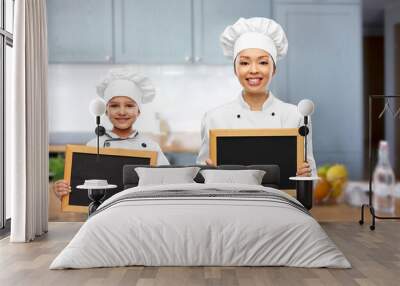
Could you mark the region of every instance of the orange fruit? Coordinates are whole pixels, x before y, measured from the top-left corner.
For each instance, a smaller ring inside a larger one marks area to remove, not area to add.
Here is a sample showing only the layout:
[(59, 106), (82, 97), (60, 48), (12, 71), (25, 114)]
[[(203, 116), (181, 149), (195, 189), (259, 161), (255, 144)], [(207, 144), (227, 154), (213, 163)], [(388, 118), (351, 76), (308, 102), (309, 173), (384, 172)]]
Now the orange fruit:
[(328, 195), (331, 188), (331, 187), (330, 183), (326, 180), (324, 179), (320, 179), (322, 180), (319, 180), (314, 190), (314, 198), (316, 202), (320, 202)]

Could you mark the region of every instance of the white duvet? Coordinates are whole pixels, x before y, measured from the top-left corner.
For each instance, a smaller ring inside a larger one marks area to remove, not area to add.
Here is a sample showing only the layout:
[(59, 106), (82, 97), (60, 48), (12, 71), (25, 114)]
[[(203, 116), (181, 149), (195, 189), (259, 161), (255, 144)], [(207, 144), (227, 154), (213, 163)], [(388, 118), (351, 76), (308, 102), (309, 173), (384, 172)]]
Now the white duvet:
[(278, 201), (259, 198), (233, 197), (188, 197), (156, 198), (115, 201), (134, 192), (180, 190), (203, 191), (209, 189), (221, 191), (260, 190), (288, 198), (294, 202), (298, 202), (279, 190), (254, 185), (210, 184), (182, 184), (172, 185), (137, 187), (126, 190), (110, 198), (100, 206), (99, 211), (86, 222), (72, 240), (50, 265), (50, 269), (106, 267), (135, 265), (156, 266), (191, 266), (195, 265), (234, 266), (280, 266), (350, 268), (350, 264), (320, 226), (311, 216), (295, 207)]

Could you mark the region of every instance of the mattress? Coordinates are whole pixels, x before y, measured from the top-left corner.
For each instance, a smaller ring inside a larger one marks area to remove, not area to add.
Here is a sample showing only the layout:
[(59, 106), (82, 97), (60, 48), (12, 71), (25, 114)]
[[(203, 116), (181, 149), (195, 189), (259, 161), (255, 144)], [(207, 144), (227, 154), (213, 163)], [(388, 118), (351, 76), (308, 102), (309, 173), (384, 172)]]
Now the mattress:
[(83, 225), (75, 236), (50, 265), (50, 269), (112, 267), (137, 265), (152, 266), (277, 266), (351, 268), (350, 264), (343, 254), (330, 239), (318, 223), (299, 202), (285, 193), (277, 189), (254, 185), (226, 184), (192, 184), (141, 186), (124, 190), (105, 201), (98, 209)]

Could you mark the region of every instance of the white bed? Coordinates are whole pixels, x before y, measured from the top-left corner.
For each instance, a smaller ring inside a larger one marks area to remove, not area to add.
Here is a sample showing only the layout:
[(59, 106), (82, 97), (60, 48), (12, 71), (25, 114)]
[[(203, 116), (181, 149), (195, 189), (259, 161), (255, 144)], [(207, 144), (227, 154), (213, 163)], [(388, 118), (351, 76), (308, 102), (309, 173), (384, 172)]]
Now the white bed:
[(348, 261), (319, 225), (295, 199), (276, 189), (261, 186), (233, 184), (185, 184), (146, 186), (130, 188), (112, 197), (102, 204), (97, 211), (81, 228), (72, 240), (50, 265), (50, 269), (108, 267), (135, 265), (156, 266), (274, 266), (351, 268)]

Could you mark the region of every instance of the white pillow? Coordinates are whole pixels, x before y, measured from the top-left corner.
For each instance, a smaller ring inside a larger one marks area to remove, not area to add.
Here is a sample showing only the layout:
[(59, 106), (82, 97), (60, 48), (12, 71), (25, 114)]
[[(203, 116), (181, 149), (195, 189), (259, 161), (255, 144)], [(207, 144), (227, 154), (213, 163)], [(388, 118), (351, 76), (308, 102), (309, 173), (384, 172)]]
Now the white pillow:
[(195, 183), (193, 179), (195, 178), (197, 174), (200, 169), (199, 167), (193, 167), (171, 168), (154, 168), (138, 167), (134, 169), (138, 175), (139, 179), (138, 186), (157, 185), (174, 184)]
[(241, 184), (258, 185), (262, 185), (262, 180), (266, 172), (261, 170), (225, 170), (211, 169), (201, 170), (200, 172), (204, 178), (206, 183), (232, 183)]

